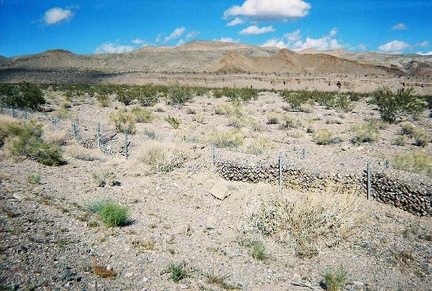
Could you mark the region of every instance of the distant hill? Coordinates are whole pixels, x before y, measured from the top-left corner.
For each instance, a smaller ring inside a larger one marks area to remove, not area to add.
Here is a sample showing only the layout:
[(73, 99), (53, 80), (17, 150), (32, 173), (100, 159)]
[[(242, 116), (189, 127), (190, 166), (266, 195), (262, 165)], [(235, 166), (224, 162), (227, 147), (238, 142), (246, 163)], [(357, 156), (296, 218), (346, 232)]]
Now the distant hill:
[[(306, 50), (298, 52), (272, 47), (262, 47), (238, 43), (228, 43), (217, 41), (194, 41), (182, 46), (172, 47), (146, 47), (130, 52), (118, 54), (101, 54), (79, 55), (69, 51), (59, 49), (46, 51), (39, 54), (20, 56), (10, 58), (0, 57), (0, 82), (16, 82), (22, 80), (38, 82), (113, 82), (136, 83), (154, 82), (148, 74), (184, 74), (181, 78), (187, 82), (188, 74), (236, 74), (240, 73), (247, 74), (306, 74), (311, 77), (317, 77), (331, 74), (338, 75), (362, 76), (375, 75), (381, 78), (398, 78), (404, 75), (412, 75), (424, 79), (432, 74), (432, 61), (430, 56), (412, 55), (394, 55), (369, 52), (353, 53), (341, 50), (321, 51)], [(162, 82), (164, 78), (156, 76), (157, 80)], [(193, 82), (197, 82), (196, 77)]]

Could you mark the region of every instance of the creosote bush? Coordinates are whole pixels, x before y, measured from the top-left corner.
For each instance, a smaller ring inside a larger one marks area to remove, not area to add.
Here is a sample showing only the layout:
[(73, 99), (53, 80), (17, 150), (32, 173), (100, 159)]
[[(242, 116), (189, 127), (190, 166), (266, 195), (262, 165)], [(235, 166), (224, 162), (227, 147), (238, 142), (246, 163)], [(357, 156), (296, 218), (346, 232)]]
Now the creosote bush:
[(426, 102), (422, 100), (413, 94), (414, 92), (413, 88), (408, 89), (404, 88), (399, 89), (395, 92), (391, 91), (389, 87), (383, 87), (376, 90), (373, 94), (372, 103), (378, 106), (378, 109), (380, 113), (382, 120), (390, 123), (394, 123), (401, 119), (403, 116), (411, 114), (412, 115), (418, 115), (425, 110), (427, 106)]
[(38, 86), (27, 82), (16, 84), (0, 83), (0, 104), (5, 106), (9, 106), (17, 108), (23, 108), (40, 109), (46, 102), (43, 96), (43, 92), (40, 90)]

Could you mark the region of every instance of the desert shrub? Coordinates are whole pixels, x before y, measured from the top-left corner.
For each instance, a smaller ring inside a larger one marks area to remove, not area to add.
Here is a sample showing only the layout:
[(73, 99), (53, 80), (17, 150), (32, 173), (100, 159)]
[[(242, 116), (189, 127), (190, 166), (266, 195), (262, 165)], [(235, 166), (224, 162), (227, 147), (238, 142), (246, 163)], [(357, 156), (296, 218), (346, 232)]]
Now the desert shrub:
[(43, 140), (51, 144), (58, 145), (58, 146), (65, 145), (68, 138), (68, 131), (66, 130), (49, 130), (45, 129), (43, 132)]
[(136, 115), (123, 109), (122, 109), (112, 113), (109, 116), (110, 123), (114, 124), (115, 127), (118, 132), (122, 132), (124, 133), (131, 134), (135, 133), (135, 128), (137, 120)]
[(247, 125), (247, 120), (243, 117), (239, 117), (234, 115), (230, 117), (229, 118), (227, 124), (229, 126), (234, 127), (239, 129)]
[(353, 110), (354, 106), (351, 100), (351, 99), (350, 95), (341, 93), (336, 93), (329, 103), (328, 106), (329, 108), (333, 108), (344, 111), (345, 112), (349, 112)]
[(374, 121), (373, 121), (363, 124), (357, 124), (352, 127), (352, 131), (354, 132), (354, 136), (351, 140), (352, 143), (357, 144), (364, 143), (368, 142), (369, 143), (378, 141), (380, 138), (379, 130), (380, 126), (380, 124)]
[(392, 144), (400, 146), (405, 146), (407, 142), (407, 137), (404, 135), (399, 135), (401, 136), (397, 136), (392, 142)]
[(42, 164), (50, 166), (57, 166), (63, 164), (64, 162), (61, 149), (56, 145), (45, 142), (42, 137), (43, 132), (42, 129), (42, 125), (33, 120), (28, 122), (22, 122), (8, 121), (0, 123), (0, 147), (8, 142), (9, 151), (12, 156), (19, 157), (24, 156), (32, 160), (34, 160)]
[(109, 201), (101, 201), (91, 204), (89, 207), (91, 211), (97, 213), (100, 218), (105, 225), (109, 227), (115, 227), (126, 226), (130, 221), (129, 210), (127, 206), (123, 206), (113, 202)]
[(402, 135), (406, 135), (410, 137), (412, 137), (414, 133), (416, 128), (414, 124), (410, 122), (403, 122), (400, 124), (401, 128), (401, 133)]
[(237, 117), (239, 118), (244, 116), (244, 111), (242, 106), (241, 103), (235, 102), (231, 103), (233, 104), (228, 104), (218, 105), (213, 108), (215, 114), (220, 115), (232, 116)]
[(140, 87), (139, 95), (138, 93), (136, 97), (136, 98), (141, 105), (146, 107), (153, 106), (159, 101), (159, 94), (158, 90), (156, 86), (152, 84), (147, 84), (145, 85)]
[(135, 115), (136, 121), (138, 123), (150, 123), (153, 121), (154, 117), (151, 111), (135, 106), (137, 107), (133, 107), (131, 111), (132, 114)]
[(116, 93), (116, 99), (120, 102), (122, 103), (126, 106), (130, 105), (137, 97), (139, 93), (139, 89), (133, 87), (131, 88), (122, 88), (122, 90), (118, 90)]
[(432, 177), (432, 156), (427, 153), (419, 151), (411, 151), (400, 155), (397, 155), (394, 160), (394, 167), (397, 169), (410, 172), (417, 173), (421, 173), (426, 174)]
[(206, 123), (206, 121), (207, 119), (205, 114), (204, 113), (201, 113), (194, 115), (192, 119), (192, 120), (202, 124)]
[(103, 107), (108, 107), (111, 103), (111, 101), (108, 94), (106, 93), (99, 93), (95, 95), (95, 97), (100, 105)]
[(175, 129), (178, 129), (180, 127), (181, 121), (179, 118), (173, 117), (169, 115), (164, 119)]
[(17, 84), (6, 84), (4, 83), (0, 84), (0, 104), (4, 106), (9, 106), (19, 108), (30, 108), (36, 110), (42, 108), (40, 107), (46, 103), (46, 101), (43, 96), (43, 94), (39, 87), (30, 83), (25, 82)]
[(292, 110), (299, 110), (302, 104), (306, 104), (311, 98), (310, 92), (309, 92), (305, 90), (295, 91), (287, 90), (283, 90), (280, 94), (283, 99), (289, 104)]
[(265, 151), (273, 148), (273, 144), (271, 140), (267, 138), (264, 138), (260, 137), (255, 139), (254, 139), (251, 144), (249, 144), (246, 150), (247, 153), (254, 154), (261, 154), (265, 152)]
[(281, 122), (280, 117), (280, 115), (279, 114), (275, 112), (271, 112), (267, 117), (267, 124), (279, 124)]
[(233, 87), (229, 88), (225, 87), (215, 94), (215, 91), (213, 91), (214, 96), (217, 98), (222, 96), (226, 96), (232, 102), (236, 102), (249, 101), (253, 99), (257, 99), (258, 97), (258, 90), (253, 88), (243, 87), (245, 88), (237, 88)]
[(400, 119), (405, 115), (410, 114), (417, 115), (424, 111), (426, 107), (426, 103), (412, 93), (414, 92), (413, 88), (405, 89), (407, 88), (398, 89), (395, 93), (391, 91), (388, 87), (380, 88), (373, 93), (372, 103), (377, 105), (382, 119), (383, 120), (390, 123), (394, 123)]
[(355, 221), (358, 217), (357, 209), (359, 200), (357, 196), (352, 193), (338, 193), (329, 189), (324, 192), (309, 192), (308, 195), (300, 197), (295, 200), (287, 200), (279, 199), (261, 204), (259, 207), (252, 212), (250, 220), (250, 231), (256, 231), (265, 236), (273, 237), (279, 243), (293, 247), (297, 256), (308, 257), (316, 255), (322, 247), (331, 247), (336, 246), (348, 236), (350, 232), (355, 226)]
[(177, 283), (183, 279), (188, 277), (188, 274), (185, 268), (185, 264), (176, 264), (172, 263), (168, 266), (167, 271), (167, 272), (171, 274), (170, 277), (175, 283)]
[(286, 129), (297, 128), (301, 126), (301, 125), (300, 121), (295, 119), (288, 114), (285, 114), (282, 121), (281, 128)]
[(180, 86), (179, 84), (175, 84), (171, 86), (170, 86), (167, 93), (168, 103), (171, 105), (183, 105), (189, 101), (192, 100), (192, 95), (191, 90), (189, 87), (185, 86)]
[(26, 181), (31, 184), (40, 184), (41, 178), (40, 174), (31, 174), (26, 177)]
[(163, 146), (160, 144), (154, 144), (146, 149), (141, 155), (140, 159), (143, 163), (147, 165), (155, 172), (166, 173), (171, 172), (176, 169), (182, 167), (190, 158), (190, 154), (185, 150), (181, 148), (176, 148)]
[(312, 136), (315, 141), (318, 145), (326, 145), (338, 143), (342, 140), (339, 137), (334, 135), (334, 133), (329, 130), (325, 129), (319, 129), (314, 132), (313, 132)]
[(220, 148), (238, 147), (244, 143), (244, 140), (239, 130), (235, 129), (227, 131), (221, 131), (213, 130), (209, 139), (209, 142)]
[(330, 291), (337, 291), (341, 290), (346, 281), (347, 277), (347, 273), (341, 266), (340, 269), (336, 271), (331, 271), (327, 272), (324, 276), (324, 286), (325, 290)]
[(424, 129), (416, 129), (413, 134), (413, 136), (415, 140), (415, 145), (418, 146), (424, 147), (428, 145), (431, 139), (430, 135), (428, 135)]
[(251, 249), (251, 253), (252, 257), (256, 260), (260, 260), (261, 261), (266, 259), (267, 257), (266, 251), (265, 247), (263, 243), (258, 241), (256, 241), (252, 243)]

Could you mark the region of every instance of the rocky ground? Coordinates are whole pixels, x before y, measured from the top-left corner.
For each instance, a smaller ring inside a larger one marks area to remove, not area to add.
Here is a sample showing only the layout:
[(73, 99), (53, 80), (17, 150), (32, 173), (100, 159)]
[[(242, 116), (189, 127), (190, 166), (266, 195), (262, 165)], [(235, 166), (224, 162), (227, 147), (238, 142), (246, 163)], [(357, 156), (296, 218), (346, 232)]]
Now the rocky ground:
[[(124, 155), (124, 134), (118, 134), (103, 146), (104, 152), (94, 147), (96, 125), (101, 122), (104, 133), (111, 132), (113, 128), (108, 122), (108, 114), (124, 106), (115, 101), (110, 107), (101, 107), (93, 97), (75, 102), (67, 112), (79, 118), (80, 142), (74, 141), (71, 119), (65, 118), (53, 124), (53, 119), (59, 111), (63, 96), (45, 92), (55, 112), (33, 116), (45, 123), (46, 139), (61, 135), (66, 164), (58, 167), (47, 167), (27, 159), (11, 159), (6, 147), (2, 147), (0, 167), (1, 288), (5, 290), (182, 290), (322, 290), (325, 274), (343, 268), (347, 275), (343, 290), (429, 290), (432, 282), (432, 221), (430, 217), (418, 217), (393, 207), (365, 199), (364, 193), (300, 192), (289, 189), (280, 190), (276, 185), (246, 183), (225, 181), (211, 170), (209, 138), (213, 130), (227, 131), (233, 128), (227, 116), (214, 114), (214, 106), (230, 103), (223, 99), (199, 96), (183, 107), (173, 107), (162, 102), (151, 108), (157, 118), (151, 123), (137, 125), (137, 133), (129, 136), (130, 150), (128, 160)], [(216, 156), (254, 162), (276, 159), (280, 151), (288, 153), (290, 165), (318, 171), (347, 172), (363, 171), (366, 159), (378, 170), (385, 167), (385, 160), (392, 162), (396, 155), (413, 149), (431, 153), (431, 144), (421, 149), (409, 142), (404, 146), (393, 145), (392, 140), (399, 135), (400, 125), (390, 125), (381, 132), (381, 138), (377, 143), (354, 145), (350, 142), (352, 124), (380, 117), (377, 112), (363, 101), (356, 103), (351, 114), (314, 106), (311, 112), (287, 112), (302, 125), (283, 131), (278, 124), (267, 124), (268, 114), (275, 112), (283, 116), (286, 105), (276, 94), (266, 93), (242, 107), (248, 120), (240, 128), (245, 144), (235, 150), (217, 149)], [(330, 227), (324, 235), (308, 242), (315, 252), (299, 252), (299, 238), (286, 233), (287, 225), (274, 235), (265, 235), (257, 229), (257, 223), (267, 223), (270, 216), (263, 216), (262, 209), (279, 201), (298, 208), (301, 214), (309, 213), (303, 207), (310, 199), (316, 199), (310, 204), (317, 217), (322, 209), (319, 204), (327, 207), (322, 224), (332, 221), (341, 223)], [(142, 161), (146, 149), (152, 145), (182, 149), (189, 156), (184, 165), (168, 173), (155, 172)], [(98, 216), (88, 209), (92, 203), (108, 199), (127, 206), (132, 216), (127, 226), (110, 228), (103, 225)], [(317, 146), (307, 129), (310, 122), (317, 129), (326, 127), (343, 138), (339, 144)], [(269, 144), (259, 153), (251, 153), (248, 148), (257, 138), (267, 138)], [(170, 263), (185, 270), (187, 276), (177, 283), (171, 279)], [(425, 129), (431, 134), (431, 120), (427, 112), (414, 124)], [(263, 246), (265, 255), (262, 259), (255, 259), (251, 252), (257, 241)], [(168, 115), (178, 117), (182, 122), (179, 129), (172, 128), (165, 120)], [(431, 180), (425, 175), (391, 170), (416, 179)], [(101, 188), (100, 177), (108, 183)], [(40, 176), (40, 182), (30, 178), (35, 175)], [(302, 155), (302, 149), (306, 149), (306, 159)]]

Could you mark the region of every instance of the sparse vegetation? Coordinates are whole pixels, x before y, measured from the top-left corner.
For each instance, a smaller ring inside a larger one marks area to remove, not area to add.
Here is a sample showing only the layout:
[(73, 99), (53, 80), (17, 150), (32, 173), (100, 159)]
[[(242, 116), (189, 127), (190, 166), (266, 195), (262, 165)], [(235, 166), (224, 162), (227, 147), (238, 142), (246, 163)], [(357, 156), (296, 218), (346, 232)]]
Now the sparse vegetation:
[(184, 150), (180, 148), (163, 147), (161, 144), (155, 144), (148, 147), (143, 153), (140, 158), (144, 164), (148, 165), (153, 171), (158, 172), (167, 173), (181, 167), (190, 159), (190, 155)]
[(312, 135), (313, 138), (318, 145), (328, 145), (338, 143), (342, 140), (339, 137), (334, 135), (334, 133), (329, 130), (325, 129), (319, 129), (315, 131), (314, 131)]
[(257, 242), (253, 242), (251, 248), (251, 254), (254, 259), (257, 260), (261, 261), (266, 259), (267, 257), (267, 256), (264, 244), (262, 242), (256, 241)]
[(97, 213), (100, 218), (105, 225), (109, 227), (118, 227), (125, 226), (130, 223), (129, 210), (127, 206), (123, 206), (113, 202), (109, 201), (101, 201), (90, 204), (89, 208), (92, 212)]
[(41, 180), (41, 178), (40, 174), (31, 174), (26, 177), (27, 182), (31, 184), (39, 184)]
[(342, 268), (344, 267), (340, 267), (340, 269), (336, 271), (331, 271), (327, 272), (324, 276), (324, 286), (325, 290), (330, 291), (337, 291), (341, 290), (346, 281), (347, 277), (347, 272)]
[(174, 129), (178, 129), (179, 128), (181, 124), (181, 120), (178, 118), (168, 115), (165, 119)]
[(370, 122), (362, 124), (357, 124), (352, 127), (352, 131), (354, 132), (354, 136), (352, 137), (351, 142), (355, 144), (365, 143), (367, 142), (369, 143), (378, 141), (380, 139), (380, 135), (379, 131), (380, 127), (380, 123), (375, 121), (370, 121)]
[(0, 146), (7, 144), (9, 152), (13, 157), (22, 157), (24, 156), (45, 165), (52, 166), (58, 166), (64, 163), (61, 148), (55, 145), (45, 142), (42, 137), (43, 132), (42, 129), (42, 125), (33, 120), (26, 122), (20, 121), (18, 122), (6, 119), (5, 122), (0, 123)]
[(419, 151), (410, 151), (403, 154), (396, 156), (394, 162), (394, 167), (397, 169), (410, 172), (419, 173), (423, 173), (428, 175), (432, 177), (432, 156), (427, 153)]
[(168, 266), (167, 271), (167, 272), (171, 274), (170, 277), (175, 283), (177, 283), (188, 276), (188, 274), (185, 268), (186, 264), (176, 264), (172, 263)]
[(136, 115), (132, 112), (128, 112), (124, 109), (122, 109), (112, 113), (109, 116), (110, 121), (115, 127), (117, 131), (129, 134), (133, 134), (136, 130), (135, 126), (136, 126), (137, 119)]
[(215, 129), (212, 132), (209, 139), (209, 142), (221, 148), (237, 147), (243, 144), (244, 140), (242, 136), (240, 131), (236, 129), (225, 131), (219, 131)]

